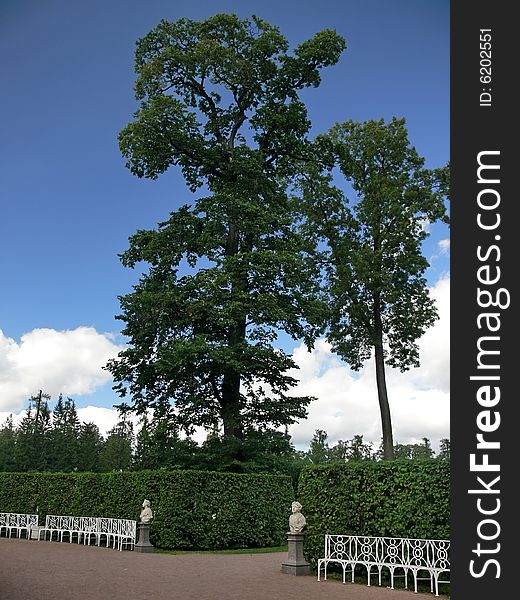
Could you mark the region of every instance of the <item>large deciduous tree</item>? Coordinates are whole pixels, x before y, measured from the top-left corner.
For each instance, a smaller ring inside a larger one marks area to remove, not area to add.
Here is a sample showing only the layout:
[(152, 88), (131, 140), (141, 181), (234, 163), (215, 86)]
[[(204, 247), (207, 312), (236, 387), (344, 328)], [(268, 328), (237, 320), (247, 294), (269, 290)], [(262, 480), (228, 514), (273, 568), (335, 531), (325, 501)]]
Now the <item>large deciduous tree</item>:
[[(382, 424), (384, 458), (393, 458), (393, 436), (384, 365), (406, 370), (419, 365), (418, 340), (437, 318), (434, 303), (428, 292), (424, 275), (428, 262), (422, 253), (422, 243), (428, 234), (426, 224), (441, 220), (447, 221), (445, 203), (448, 190), (449, 172), (447, 167), (430, 170), (424, 168), (424, 160), (410, 144), (404, 120), (395, 118), (386, 124), (383, 120), (358, 123), (351, 121), (336, 126), (326, 135), (316, 141), (327, 168), (308, 168), (302, 184), (305, 209), (313, 236), (318, 230), (326, 243), (325, 266), (331, 297), (328, 337), (333, 349), (355, 370), (359, 370), (365, 361), (374, 356), (378, 395)], [(339, 167), (351, 190), (352, 202), (348, 201), (345, 193), (333, 184), (333, 166)]]
[(306, 136), (310, 126), (305, 105), (297, 94), (305, 87), (320, 85), (320, 68), (336, 63), (346, 44), (332, 29), (320, 32), (288, 54), (288, 44), (277, 28), (256, 17), (242, 20), (233, 15), (220, 14), (202, 22), (182, 19), (174, 23), (163, 21), (137, 43), (135, 66), (137, 74), (135, 89), (141, 105), (133, 121), (120, 133), (120, 146), (133, 175), (155, 179), (172, 165), (180, 168), (191, 191), (205, 185), (208, 195), (180, 208), (154, 231), (138, 231), (130, 240), (130, 247), (122, 256), (123, 265), (131, 268), (143, 260), (151, 266), (131, 293), (120, 299), (129, 347), (108, 364), (120, 395), (131, 395), (133, 408), (140, 412), (167, 400), (173, 402), (176, 421), (187, 430), (197, 424), (211, 429), (222, 425), (224, 438), (240, 440), (249, 431), (290, 424), (306, 414), (307, 397), (293, 397), (289, 393), (296, 381), (286, 371), (296, 366), (289, 355), (272, 347), (279, 329), (311, 345), (321, 318), (312, 271), (312, 252), (294, 227), (295, 205), (286, 189), (299, 161), (310, 157)]

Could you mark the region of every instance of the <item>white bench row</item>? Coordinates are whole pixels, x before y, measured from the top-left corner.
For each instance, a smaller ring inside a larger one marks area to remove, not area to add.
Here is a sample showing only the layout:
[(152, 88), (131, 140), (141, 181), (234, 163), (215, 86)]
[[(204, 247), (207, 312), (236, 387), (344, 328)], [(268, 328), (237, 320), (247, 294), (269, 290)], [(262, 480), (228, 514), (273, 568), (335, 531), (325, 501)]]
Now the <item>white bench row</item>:
[(38, 515), (34, 514), (4, 513), (0, 513), (0, 536), (4, 530), (6, 535), (9, 538), (15, 531), (18, 537), (21, 537), (22, 532), (25, 532), (26, 538), (30, 537), (31, 528), (38, 526)]
[(134, 548), (136, 540), (136, 520), (117, 519), (101, 517), (86, 517), (51, 515), (47, 515), (45, 526), (39, 529), (38, 540), (54, 540), (62, 542), (66, 539), (71, 543), (76, 539), (77, 543), (101, 545), (104, 540), (106, 546), (122, 550), (124, 546)]
[(417, 592), (417, 584), (419, 580), (430, 580), (431, 591), (437, 596), (439, 583), (449, 583), (449, 580), (440, 580), (441, 575), (446, 577), (450, 570), (450, 540), (436, 540), (401, 538), (336, 535), (325, 535), (325, 557), (318, 559), (318, 582), (322, 566), (324, 570), (324, 579), (327, 579), (327, 565), (331, 562), (340, 564), (343, 570), (343, 583), (345, 583), (346, 571), (350, 569), (353, 583), (355, 565), (362, 565), (367, 569), (368, 585), (371, 585), (371, 572), (377, 569), (378, 573), (379, 585), (381, 585), (383, 567), (389, 570), (391, 583), (391, 589), (394, 589), (394, 577), (404, 577), (406, 587), (408, 587), (408, 573), (411, 572), (414, 580), (414, 591)]

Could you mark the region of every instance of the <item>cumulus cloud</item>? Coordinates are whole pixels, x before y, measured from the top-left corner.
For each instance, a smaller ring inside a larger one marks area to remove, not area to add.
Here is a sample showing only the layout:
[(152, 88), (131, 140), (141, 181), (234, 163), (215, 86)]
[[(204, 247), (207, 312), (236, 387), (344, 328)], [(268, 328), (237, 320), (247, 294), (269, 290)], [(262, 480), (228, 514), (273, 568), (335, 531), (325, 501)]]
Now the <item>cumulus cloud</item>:
[(441, 239), (443, 240), (439, 240), (437, 245), (439, 249), (439, 251), (441, 255), (445, 255), (449, 253), (450, 249), (450, 239)]
[[(358, 434), (363, 435), (364, 441), (379, 445), (382, 433), (373, 361), (368, 361), (359, 372), (353, 372), (330, 351), (330, 347), (325, 340), (320, 340), (312, 352), (308, 353), (303, 345), (296, 348), (293, 356), (300, 369), (293, 374), (300, 380), (295, 393), (314, 396), (318, 399), (310, 404), (308, 419), (291, 427), (290, 432), (297, 447), (307, 446), (316, 428), (326, 430), (331, 444), (340, 439), (347, 440)], [(419, 341), (421, 367), (403, 373), (395, 369), (387, 368), (386, 374), (395, 443), (418, 443), (424, 437), (428, 437), (436, 448), (440, 439), (449, 436), (449, 304), (450, 278), (446, 275), (429, 291), (437, 304), (440, 319), (424, 335)]]
[[(92, 328), (82, 327), (69, 331), (38, 329), (24, 335), (18, 343), (0, 333), (0, 425), (11, 411), (16, 413), (15, 422), (22, 418), (25, 401), (41, 388), (54, 397), (61, 392), (70, 396), (86, 394), (110, 381), (110, 374), (100, 367), (120, 350), (109, 335), (101, 334)], [(309, 406), (309, 417), (288, 429), (297, 448), (307, 448), (316, 428), (326, 430), (331, 444), (361, 434), (366, 442), (379, 446), (381, 438), (381, 425), (373, 361), (368, 361), (359, 372), (353, 372), (331, 351), (328, 343), (321, 338), (311, 353), (302, 344), (294, 349), (293, 358), (300, 368), (292, 374), (300, 381), (294, 395), (309, 395), (318, 398)], [(403, 373), (389, 367), (386, 372), (395, 443), (419, 443), (423, 437), (429, 438), (436, 450), (440, 439), (449, 437), (450, 356), (449, 347), (449, 308), (450, 278), (445, 275), (429, 291), (436, 302), (439, 318), (419, 341), (421, 367)], [(96, 423), (104, 437), (117, 421), (118, 415), (116, 409), (91, 405), (77, 409), (80, 421)], [(194, 437), (199, 443), (205, 439), (206, 433), (199, 429)], [(137, 418), (134, 422), (137, 431)]]
[(61, 393), (69, 396), (89, 394), (112, 379), (109, 373), (101, 367), (111, 358), (115, 357), (121, 349), (113, 340), (113, 335), (100, 333), (91, 327), (79, 327), (75, 329), (60, 331), (47, 328), (35, 329), (23, 335), (19, 342), (6, 336), (0, 329), (0, 412), (18, 412), (25, 404), (28, 398), (36, 393), (40, 389), (54, 397)]

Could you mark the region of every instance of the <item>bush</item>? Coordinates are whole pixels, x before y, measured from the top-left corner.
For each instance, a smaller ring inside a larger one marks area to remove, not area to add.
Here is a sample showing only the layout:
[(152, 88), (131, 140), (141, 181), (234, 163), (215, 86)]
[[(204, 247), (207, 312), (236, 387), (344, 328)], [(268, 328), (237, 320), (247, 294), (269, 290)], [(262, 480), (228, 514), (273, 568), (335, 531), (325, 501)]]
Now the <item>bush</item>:
[(433, 459), (429, 460), (402, 460), (373, 462), (365, 461), (304, 467), (299, 479), (298, 498), (303, 506), (303, 512), (307, 521), (305, 541), (305, 554), (309, 562), (315, 567), (318, 558), (324, 556), (324, 534), (336, 534), (441, 539), (450, 539), (450, 506), (449, 502), (450, 466), (448, 461)]
[(143, 499), (149, 498), (154, 515), (151, 531), (151, 540), (158, 548), (202, 550), (247, 547), (269, 547), (283, 544), (286, 540), (287, 523), (293, 498), (293, 490), (290, 476), (263, 474), (242, 474), (183, 470), (175, 471), (160, 470), (116, 473), (0, 473), (0, 512), (39, 513), (42, 524), (48, 514), (138, 519)]

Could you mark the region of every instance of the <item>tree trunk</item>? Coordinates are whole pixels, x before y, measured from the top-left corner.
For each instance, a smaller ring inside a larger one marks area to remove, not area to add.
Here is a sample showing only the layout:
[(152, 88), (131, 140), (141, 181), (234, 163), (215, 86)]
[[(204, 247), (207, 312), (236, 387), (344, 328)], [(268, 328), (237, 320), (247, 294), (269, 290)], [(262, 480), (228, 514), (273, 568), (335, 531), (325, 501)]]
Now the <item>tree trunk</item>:
[[(224, 438), (235, 437), (242, 440), (243, 430), (240, 413), (240, 390), (241, 376), (240, 372), (232, 368), (225, 368), (221, 396), (221, 417), (223, 422)], [(244, 342), (246, 334), (246, 315), (238, 315), (228, 332), (228, 348), (233, 349)], [(230, 221), (225, 251), (225, 256), (234, 256), (238, 254), (239, 248), (239, 229), (235, 223)], [(247, 274), (237, 273), (232, 281), (231, 292), (231, 298), (234, 299), (237, 295), (241, 295), (247, 288)]]
[(394, 458), (392, 425), (387, 391), (383, 350), (383, 336), (380, 307), (379, 293), (374, 293), (374, 323), (375, 327), (374, 332), (375, 361), (376, 377), (382, 426), (383, 446), (383, 459), (390, 460)]
[(243, 432), (240, 414), (240, 375), (234, 371), (229, 370), (225, 373), (222, 388), (222, 396), (221, 415), (223, 423), (223, 430), (224, 438), (230, 438), (234, 437), (240, 440), (243, 436)]

